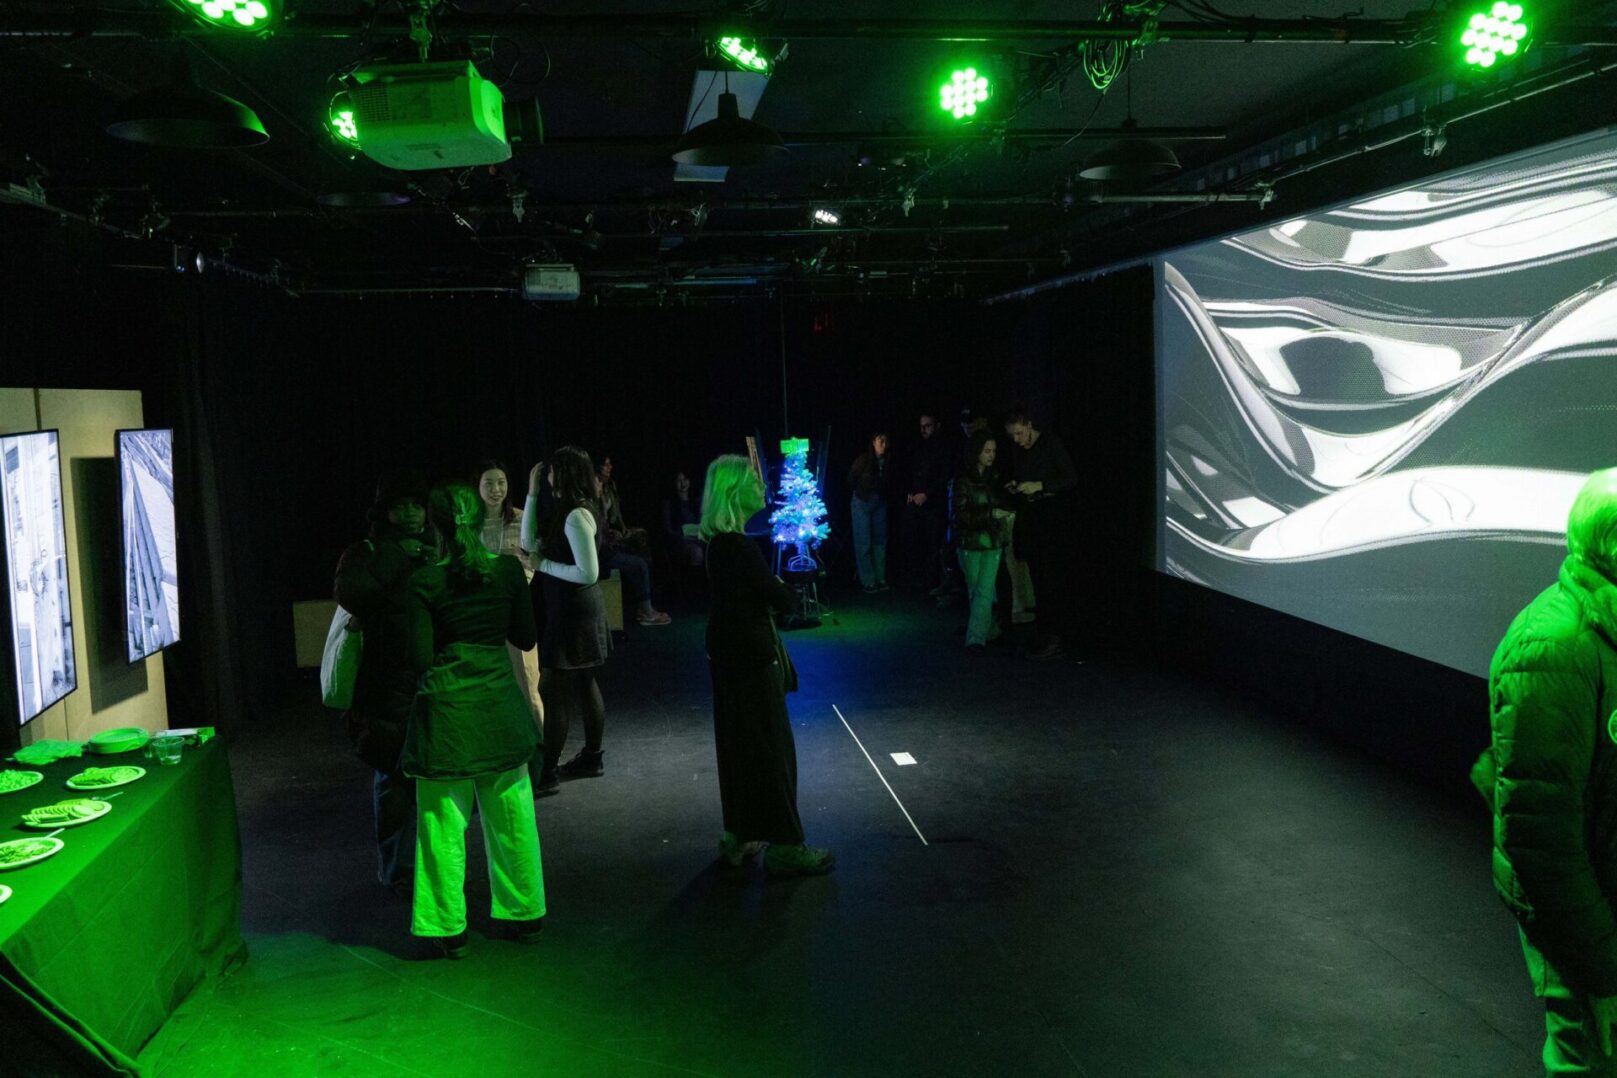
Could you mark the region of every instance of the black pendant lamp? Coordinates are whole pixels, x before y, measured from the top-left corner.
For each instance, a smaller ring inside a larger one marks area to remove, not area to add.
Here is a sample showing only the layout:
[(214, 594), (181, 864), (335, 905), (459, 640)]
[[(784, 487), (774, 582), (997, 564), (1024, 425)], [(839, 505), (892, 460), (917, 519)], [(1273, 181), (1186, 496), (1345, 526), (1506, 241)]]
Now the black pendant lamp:
[(128, 141), (163, 147), (205, 149), (241, 149), (263, 144), (269, 137), (259, 117), (246, 105), (225, 95), (203, 88), (195, 82), (184, 59), (177, 62), (174, 81), (136, 94), (121, 105), (115, 119), (106, 127), (109, 134)]
[[(1130, 185), (1143, 184), (1178, 172), (1182, 167), (1172, 149), (1163, 142), (1129, 136), (1109, 144), (1087, 157), (1078, 175), (1084, 179)], [(1132, 73), (1128, 85), (1128, 115), (1121, 126), (1124, 132), (1134, 132), (1138, 126), (1132, 114)]]
[(737, 96), (728, 91), (728, 73), (725, 74), (726, 90), (719, 96), (716, 117), (697, 126), (684, 134), (672, 156), (674, 161), (688, 165), (729, 167), (757, 164), (777, 158), (788, 152), (779, 135), (763, 124), (740, 117)]

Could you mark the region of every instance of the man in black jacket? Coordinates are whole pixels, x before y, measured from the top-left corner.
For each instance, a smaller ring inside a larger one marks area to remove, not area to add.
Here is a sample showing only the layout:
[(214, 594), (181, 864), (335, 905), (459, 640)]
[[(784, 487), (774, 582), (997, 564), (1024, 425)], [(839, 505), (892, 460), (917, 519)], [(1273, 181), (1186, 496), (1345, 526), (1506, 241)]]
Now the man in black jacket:
[(1012, 540), (1017, 557), (1028, 564), (1038, 608), (1037, 622), (1041, 638), (1028, 654), (1037, 659), (1055, 658), (1076, 642), (1078, 610), (1074, 586), (1075, 559), (1080, 556), (1076, 505), (1078, 473), (1060, 438), (1038, 429), (1025, 409), (1014, 409), (1006, 419), (1006, 430), (1014, 445), (1011, 460), (1009, 489), (1018, 505)]
[(887, 433), (879, 429), (871, 434), (869, 449), (856, 458), (849, 472), (850, 500), (852, 524), (851, 529), (858, 577), (866, 594), (887, 591), (886, 574), (887, 532), (887, 499), (890, 482)]
[(919, 419), (919, 439), (912, 450), (900, 530), (905, 559), (904, 568), (906, 582), (911, 587), (923, 591), (937, 586), (942, 570), (943, 545), (947, 528), (947, 493), (952, 471), (949, 448), (945, 440), (939, 433), (936, 417), (924, 414)]
[(373, 798), (380, 883), (398, 892), (407, 890), (413, 877), (413, 842), (407, 841), (415, 813), (414, 781), (399, 773), (399, 760), (417, 681), (409, 650), (409, 575), (433, 556), (434, 544), (426, 525), (428, 486), (424, 476), (411, 472), (395, 472), (383, 478), (368, 517), (372, 521), (369, 538), (351, 545), (340, 558), (335, 581), (335, 599), (355, 619), (363, 641), (352, 706), (347, 715), (348, 732), (360, 759), (374, 769)]

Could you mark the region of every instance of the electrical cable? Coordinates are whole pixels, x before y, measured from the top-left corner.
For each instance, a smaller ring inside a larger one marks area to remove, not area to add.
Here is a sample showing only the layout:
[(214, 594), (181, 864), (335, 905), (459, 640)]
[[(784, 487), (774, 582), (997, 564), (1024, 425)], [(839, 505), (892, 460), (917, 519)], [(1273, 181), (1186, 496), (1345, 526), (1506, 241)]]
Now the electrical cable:
[(1156, 40), (1158, 19), (1168, 0), (1103, 0), (1099, 21), (1139, 20), (1142, 24), (1139, 36), (1129, 40), (1083, 40), (1078, 46), (1085, 75), (1095, 89), (1104, 92), (1114, 81), (1125, 73), (1137, 52)]
[(710, 81), (702, 96), (691, 109), (682, 131), (688, 131), (695, 116), (704, 104), (718, 80), (719, 73), (715, 71), (711, 75)]

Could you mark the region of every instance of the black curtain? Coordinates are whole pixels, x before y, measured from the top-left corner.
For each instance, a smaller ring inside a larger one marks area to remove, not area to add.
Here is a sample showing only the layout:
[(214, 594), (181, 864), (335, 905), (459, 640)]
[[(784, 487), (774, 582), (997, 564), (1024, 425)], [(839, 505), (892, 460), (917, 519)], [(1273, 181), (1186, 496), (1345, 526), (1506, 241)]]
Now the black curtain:
[[(901, 461), (923, 410), (937, 416), (952, 435), (961, 406), (995, 418), (1018, 399), (1034, 406), (1067, 441), (1089, 481), (1086, 533), (1076, 554), (1122, 606), (1129, 572), (1149, 556), (1151, 499), (1150, 274), (1141, 270), (994, 307), (963, 301), (825, 303), (768, 299), (722, 306), (627, 309), (526, 304), (505, 296), (295, 297), (262, 283), (214, 274), (175, 274), (160, 257), (162, 244), (142, 245), (28, 210), (6, 210), (8, 245), (0, 255), (7, 384), (141, 389), (149, 425), (175, 427), (184, 641), (165, 655), (174, 723), (228, 727), (280, 708), (289, 687), (305, 693), (294, 672), (291, 603), (329, 595), (337, 553), (362, 533), (377, 474), (410, 464), (439, 477), (465, 477), (474, 461), (493, 456), (509, 465), (514, 498), (521, 499), (530, 465), (562, 443), (613, 456), (630, 521), (653, 526), (675, 469), (700, 482), (707, 461), (759, 432), (771, 458), (783, 436), (832, 437), (825, 484), (834, 528), (846, 528), (843, 477), (871, 427), (889, 428)], [(157, 269), (114, 269), (145, 261)]]

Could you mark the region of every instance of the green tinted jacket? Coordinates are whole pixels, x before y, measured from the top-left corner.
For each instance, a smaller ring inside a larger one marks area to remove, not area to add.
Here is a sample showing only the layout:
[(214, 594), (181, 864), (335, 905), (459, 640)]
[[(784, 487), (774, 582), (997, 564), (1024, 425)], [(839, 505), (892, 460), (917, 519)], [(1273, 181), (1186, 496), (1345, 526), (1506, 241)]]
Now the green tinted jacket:
[(1575, 991), (1588, 995), (1617, 996), (1617, 922), (1612, 909), (1617, 893), (1617, 639), (1617, 585), (1579, 559), (1567, 557), (1556, 584), (1539, 595), (1514, 619), (1492, 660), (1489, 677), (1492, 743), (1473, 769), (1472, 779), (1494, 811), (1492, 863), (1495, 887), (1532, 942)]

